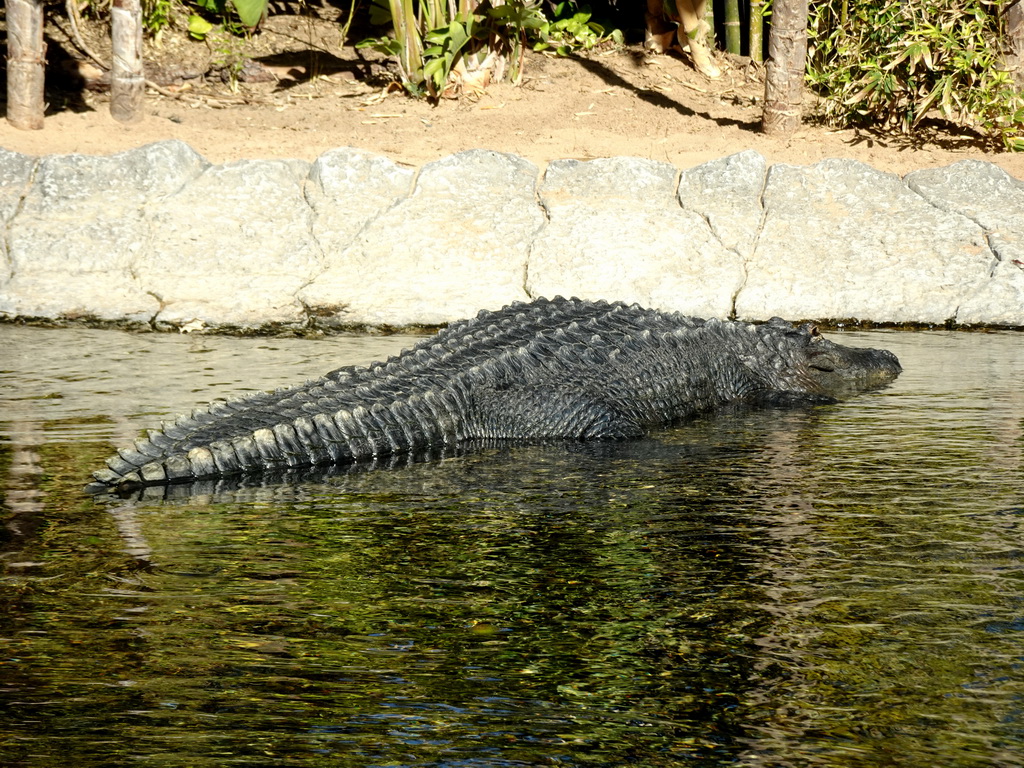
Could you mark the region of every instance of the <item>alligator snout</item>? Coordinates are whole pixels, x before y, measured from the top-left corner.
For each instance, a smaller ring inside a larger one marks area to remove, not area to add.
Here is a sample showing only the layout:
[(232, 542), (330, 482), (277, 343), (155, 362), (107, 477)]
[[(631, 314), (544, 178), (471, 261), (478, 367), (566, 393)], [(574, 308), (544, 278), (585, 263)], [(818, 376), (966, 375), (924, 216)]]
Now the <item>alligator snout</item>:
[(871, 388), (889, 383), (897, 377), (903, 370), (897, 356), (888, 350), (869, 348), (865, 349), (843, 348), (847, 351), (848, 365), (842, 373), (846, 378), (862, 382), (866, 388)]

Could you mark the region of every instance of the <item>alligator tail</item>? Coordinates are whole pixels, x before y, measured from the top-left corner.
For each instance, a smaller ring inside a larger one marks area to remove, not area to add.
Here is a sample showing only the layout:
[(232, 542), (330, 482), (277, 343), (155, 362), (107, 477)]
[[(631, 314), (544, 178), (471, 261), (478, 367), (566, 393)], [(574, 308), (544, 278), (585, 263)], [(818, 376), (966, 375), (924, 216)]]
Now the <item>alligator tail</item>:
[[(429, 392), (389, 404), (376, 403), (371, 406), (304, 414), (290, 420), (256, 428), (246, 433), (190, 447), (167, 437), (174, 434), (174, 424), (135, 442), (134, 448), (122, 449), (107, 461), (107, 468), (94, 473), (95, 482), (86, 487), (89, 492), (126, 491), (149, 485), (186, 482), (262, 471), (347, 463), (378, 457), (409, 453), (449, 443), (455, 438), (454, 404), (446, 397)], [(194, 414), (184, 420), (193, 422), (203, 415)]]

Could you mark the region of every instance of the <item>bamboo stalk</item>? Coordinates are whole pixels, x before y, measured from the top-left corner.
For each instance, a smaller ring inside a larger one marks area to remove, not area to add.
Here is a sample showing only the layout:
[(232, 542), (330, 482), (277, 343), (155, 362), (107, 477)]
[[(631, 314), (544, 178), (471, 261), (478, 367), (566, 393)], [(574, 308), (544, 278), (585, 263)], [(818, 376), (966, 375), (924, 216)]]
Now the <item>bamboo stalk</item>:
[(763, 63), (763, 23), (764, 25), (763, 12), (764, 0), (750, 0), (749, 21), (749, 53), (750, 57), (754, 62)]
[(739, 4), (738, 0), (725, 0), (724, 17), (725, 45), (728, 52), (734, 54), (740, 54), (741, 46), (741, 36), (740, 23)]
[(140, 0), (113, 0), (111, 15), (112, 51), (110, 113), (113, 118), (124, 123), (136, 122), (142, 119), (145, 85), (143, 70), (142, 43), (142, 12)]
[(27, 130), (43, 129), (44, 125), (44, 62), (45, 46), (43, 36), (43, 5), (41, 0), (7, 0), (7, 31), (8, 41), (7, 64), (7, 120), (16, 128)]

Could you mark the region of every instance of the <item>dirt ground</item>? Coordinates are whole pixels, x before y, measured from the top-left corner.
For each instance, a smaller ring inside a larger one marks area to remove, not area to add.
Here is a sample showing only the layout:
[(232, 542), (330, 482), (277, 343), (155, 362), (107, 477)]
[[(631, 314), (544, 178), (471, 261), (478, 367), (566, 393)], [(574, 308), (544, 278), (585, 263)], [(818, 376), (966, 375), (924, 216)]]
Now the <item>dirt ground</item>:
[[(643, 156), (685, 168), (746, 149), (755, 149), (772, 162), (807, 164), (828, 157), (853, 158), (898, 174), (970, 158), (989, 160), (1024, 181), (1024, 155), (999, 152), (972, 135), (931, 127), (911, 139), (826, 127), (814, 121), (815, 104), (808, 96), (805, 126), (790, 139), (768, 138), (759, 132), (764, 70), (739, 57), (722, 60), (726, 75), (714, 82), (696, 73), (684, 53), (646, 57), (640, 45), (604, 49), (568, 59), (530, 53), (521, 85), (492, 84), (480, 95), (428, 104), (388, 88), (388, 63), (372, 52), (343, 44), (336, 18), (273, 15), (250, 43), (223, 36), (196, 43), (176, 34), (146, 46), (147, 76), (157, 86), (147, 91), (144, 117), (137, 124), (120, 124), (110, 117), (100, 69), (89, 63), (57, 19), (48, 25), (48, 114), (43, 131), (21, 131), (0, 120), (0, 147), (32, 155), (63, 153), (110, 154), (162, 139), (182, 139), (211, 161), (219, 163), (241, 158), (295, 158), (312, 160), (326, 150), (345, 145), (366, 148), (413, 167), (464, 149), (483, 148), (519, 154), (543, 168), (550, 159), (586, 159), (620, 155)], [(87, 24), (82, 38), (101, 62), (110, 60), (105, 25)], [(231, 71), (243, 80), (232, 83)]]

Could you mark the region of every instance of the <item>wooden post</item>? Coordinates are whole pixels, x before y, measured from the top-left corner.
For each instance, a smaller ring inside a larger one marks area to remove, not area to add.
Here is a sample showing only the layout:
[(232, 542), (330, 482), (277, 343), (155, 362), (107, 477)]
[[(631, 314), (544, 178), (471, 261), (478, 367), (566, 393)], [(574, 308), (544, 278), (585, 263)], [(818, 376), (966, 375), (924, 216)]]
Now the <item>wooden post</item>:
[(142, 13), (140, 0), (113, 0), (111, 11), (112, 56), (110, 112), (113, 118), (121, 122), (136, 122), (142, 119), (145, 85), (142, 52)]
[(801, 120), (801, 106), (806, 65), (807, 45), (808, 0), (776, 0), (773, 9), (772, 24), (769, 42), (769, 59), (766, 70), (765, 99), (762, 121), (762, 130), (769, 135), (791, 135), (799, 127)]
[(21, 129), (42, 129), (44, 125), (44, 74), (45, 48), (43, 36), (44, 16), (42, 0), (7, 0), (7, 118), (12, 126)]

